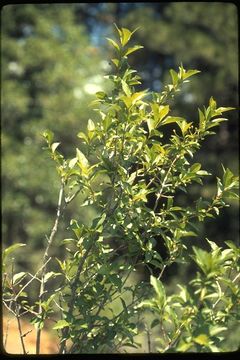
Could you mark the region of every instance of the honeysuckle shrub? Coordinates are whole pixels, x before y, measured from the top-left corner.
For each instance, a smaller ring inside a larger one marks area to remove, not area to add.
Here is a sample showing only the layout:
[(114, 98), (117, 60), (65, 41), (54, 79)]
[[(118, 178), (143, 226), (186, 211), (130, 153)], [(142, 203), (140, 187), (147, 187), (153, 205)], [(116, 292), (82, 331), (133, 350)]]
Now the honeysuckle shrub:
[[(96, 111), (96, 120), (89, 119), (86, 132), (78, 132), (80, 143), (73, 158), (66, 159), (61, 152), (61, 143), (55, 141), (53, 132), (47, 129), (43, 135), (47, 145), (46, 149), (55, 163), (59, 178), (59, 195), (54, 225), (46, 239), (46, 246), (42, 262), (34, 275), (26, 272), (14, 273), (14, 262), (9, 255), (26, 244), (16, 243), (3, 252), (3, 302), (6, 308), (15, 315), (18, 321), (23, 353), (27, 353), (21, 326), (21, 317), (29, 313), (36, 328), (36, 353), (40, 353), (41, 331), (47, 319), (54, 321), (53, 329), (59, 334), (59, 353), (114, 353), (132, 348), (141, 353), (141, 345), (135, 338), (141, 332), (146, 333), (148, 340), (148, 351), (170, 352), (201, 351), (223, 351), (221, 344), (231, 320), (239, 320), (239, 249), (235, 243), (227, 240), (225, 249), (217, 245), (217, 240), (207, 240), (210, 249), (201, 249), (195, 240), (187, 247), (185, 239), (198, 237), (196, 224), (218, 215), (222, 208), (229, 206), (227, 199), (237, 199), (238, 179), (229, 169), (222, 168), (222, 179), (216, 178), (216, 193), (209, 199), (203, 199), (200, 195), (191, 206), (181, 207), (177, 202), (177, 192), (181, 191), (188, 197), (189, 186), (194, 182), (203, 187), (205, 178), (211, 176), (199, 163), (194, 162), (194, 155), (201, 147), (205, 138), (214, 134), (213, 128), (227, 120), (223, 115), (231, 107), (218, 107), (216, 102), (211, 96), (208, 106), (198, 110), (198, 120), (189, 121), (179, 116), (171, 115), (171, 106), (175, 96), (198, 70), (185, 70), (182, 64), (178, 71), (170, 70), (171, 82), (160, 93), (147, 90), (136, 91), (142, 79), (127, 61), (132, 52), (141, 50), (141, 45), (129, 45), (134, 31), (116, 27), (117, 40), (107, 39), (115, 52), (112, 62), (113, 73), (105, 77), (113, 84), (109, 94), (102, 91), (96, 93), (96, 100), (91, 104)], [(78, 202), (78, 207), (93, 207), (95, 216), (84, 224), (80, 218), (72, 219), (69, 225), (69, 238), (62, 240), (61, 244), (54, 244), (55, 235), (65, 210), (72, 201)], [(196, 272), (188, 284), (180, 283), (172, 294), (162, 279), (163, 272), (176, 262), (186, 267), (191, 261), (196, 263)], [(150, 280), (129, 280), (140, 266), (149, 270)], [(33, 282), (37, 282), (39, 289), (39, 300), (31, 304), (29, 290)], [(64, 255), (62, 259), (54, 257), (54, 246), (65, 246)], [(154, 317), (149, 329), (145, 321), (149, 311)], [(159, 335), (151, 338), (153, 329)]]

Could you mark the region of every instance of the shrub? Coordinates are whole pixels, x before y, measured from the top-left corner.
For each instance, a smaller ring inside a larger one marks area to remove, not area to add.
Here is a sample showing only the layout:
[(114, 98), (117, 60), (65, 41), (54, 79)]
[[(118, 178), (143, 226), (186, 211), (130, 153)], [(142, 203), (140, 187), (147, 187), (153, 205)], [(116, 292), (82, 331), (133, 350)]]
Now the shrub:
[[(217, 216), (222, 208), (228, 206), (226, 198), (237, 198), (238, 178), (228, 169), (223, 168), (223, 179), (217, 178), (217, 190), (211, 199), (198, 198), (191, 206), (182, 207), (177, 204), (177, 192), (181, 191), (188, 195), (189, 187), (194, 182), (203, 187), (203, 179), (211, 174), (201, 168), (201, 164), (194, 162), (194, 155), (200, 148), (205, 137), (215, 133), (211, 130), (227, 119), (221, 115), (232, 108), (218, 107), (215, 100), (211, 98), (208, 106), (198, 112), (198, 122), (190, 122), (181, 117), (171, 115), (170, 104), (189, 78), (200, 71), (186, 69), (181, 65), (178, 72), (170, 69), (171, 81), (162, 92), (136, 91), (135, 87), (141, 83), (139, 75), (128, 64), (128, 55), (143, 48), (139, 45), (129, 46), (129, 42), (134, 32), (116, 27), (119, 40), (108, 39), (117, 54), (112, 60), (114, 73), (106, 77), (113, 83), (110, 95), (102, 91), (96, 93), (97, 98), (93, 104), (100, 119), (97, 123), (89, 118), (86, 133), (81, 132), (77, 135), (81, 142), (81, 150), (77, 147), (75, 157), (66, 160), (59, 150), (60, 142), (54, 142), (54, 134), (49, 130), (44, 132), (47, 148), (56, 166), (60, 181), (59, 195), (55, 223), (47, 238), (47, 242), (42, 264), (34, 275), (23, 272), (15, 274), (8, 267), (7, 259), (11, 253), (25, 244), (15, 244), (4, 251), (3, 302), (7, 309), (15, 314), (18, 320), (23, 350), (26, 354), (21, 325), (21, 316), (27, 312), (33, 316), (31, 321), (37, 328), (36, 353), (39, 353), (42, 329), (47, 318), (51, 318), (55, 323), (53, 327), (58, 333), (60, 341), (59, 353), (112, 353), (128, 347), (141, 348), (135, 338), (141, 329), (147, 332), (151, 352), (150, 330), (143, 326), (146, 307), (155, 315), (150, 328), (158, 327), (159, 338), (156, 351), (220, 351), (224, 332), (227, 328), (228, 321), (238, 318), (237, 311), (239, 307), (239, 289), (236, 284), (239, 277), (239, 248), (228, 240), (224, 250), (214, 242), (207, 240), (210, 247), (209, 252), (196, 246), (189, 248), (184, 239), (197, 236), (196, 222)], [(79, 207), (92, 206), (97, 214), (87, 223), (82, 223), (80, 219), (72, 219), (70, 223), (71, 237), (62, 241), (66, 251), (63, 259), (54, 258), (54, 239), (62, 216), (66, 208), (72, 201), (79, 201)], [(179, 291), (167, 295), (166, 286), (161, 280), (164, 270), (176, 262), (183, 266), (190, 263), (192, 257), (197, 266), (197, 273), (187, 286), (179, 285)], [(150, 282), (142, 281), (129, 282), (129, 278), (140, 265), (151, 271)], [(27, 290), (35, 280), (39, 285), (39, 300), (31, 305)], [(148, 300), (152, 286), (156, 294)], [(117, 299), (121, 301), (117, 311), (114, 307)]]

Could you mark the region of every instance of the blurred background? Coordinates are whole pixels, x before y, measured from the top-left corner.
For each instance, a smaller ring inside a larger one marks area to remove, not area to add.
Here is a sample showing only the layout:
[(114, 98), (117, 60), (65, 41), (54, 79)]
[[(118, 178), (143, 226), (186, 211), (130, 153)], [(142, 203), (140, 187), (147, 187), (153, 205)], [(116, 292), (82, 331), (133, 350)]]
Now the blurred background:
[[(1, 49), (2, 64), (1, 68), (2, 90), (2, 235), (4, 247), (19, 242), (28, 244), (27, 250), (20, 255), (16, 267), (33, 272), (41, 258), (45, 242), (45, 234), (49, 234), (55, 217), (59, 183), (54, 164), (43, 149), (44, 143), (41, 133), (47, 128), (55, 132), (55, 140), (62, 143), (61, 149), (67, 157), (75, 156), (75, 147), (81, 148), (81, 141), (75, 135), (85, 129), (89, 118), (96, 119), (94, 111), (88, 106), (96, 91), (107, 90), (109, 84), (103, 76), (111, 72), (110, 60), (112, 52), (105, 38), (115, 37), (114, 22), (120, 27), (126, 27), (131, 30), (140, 27), (134, 35), (134, 43), (143, 45), (144, 49), (129, 56), (131, 66), (137, 70), (142, 78), (142, 84), (137, 91), (148, 88), (159, 92), (170, 79), (169, 68), (177, 69), (181, 62), (186, 69), (197, 69), (201, 71), (183, 90), (176, 100), (173, 111), (190, 121), (196, 121), (198, 117), (197, 108), (207, 104), (212, 95), (220, 106), (238, 107), (238, 29), (237, 7), (232, 3), (207, 2), (117, 3), (34, 4), (9, 5), (2, 8)], [(216, 135), (206, 139), (195, 160), (202, 163), (204, 168), (212, 173), (205, 187), (192, 186), (188, 199), (178, 199), (179, 203), (188, 204), (196, 200), (200, 190), (202, 198), (214, 195), (216, 176), (222, 177), (221, 162), (235, 173), (239, 173), (238, 110), (227, 113), (229, 121), (220, 125)], [(230, 208), (224, 209), (216, 220), (210, 219), (204, 224), (199, 225), (200, 236), (190, 241), (204, 247), (205, 236), (221, 245), (226, 240), (239, 241), (239, 207), (235, 200)], [(91, 207), (81, 212), (75, 200), (65, 213), (55, 243), (69, 236), (67, 229), (71, 218), (81, 218), (84, 223), (94, 211)], [(175, 271), (165, 274), (171, 277), (172, 288), (179, 281)], [(184, 275), (187, 280), (190, 271), (185, 271)]]

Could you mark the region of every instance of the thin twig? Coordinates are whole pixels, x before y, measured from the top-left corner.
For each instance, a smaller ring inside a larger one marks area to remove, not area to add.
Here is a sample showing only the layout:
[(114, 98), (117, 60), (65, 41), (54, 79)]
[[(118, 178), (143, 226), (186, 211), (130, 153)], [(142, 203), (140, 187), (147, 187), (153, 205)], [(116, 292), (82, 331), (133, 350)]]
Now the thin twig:
[(147, 328), (147, 332), (148, 346), (148, 353), (151, 353), (151, 345), (150, 332), (148, 326)]
[[(27, 354), (25, 347), (24, 341), (22, 336), (21, 321), (20, 322), (19, 305), (16, 301), (11, 299), (9, 306), (6, 305), (6, 302), (3, 301), (4, 304), (10, 312), (12, 312), (15, 317), (16, 317), (17, 321), (19, 334), (23, 352), (24, 355)], [(11, 277), (11, 287), (14, 295), (15, 295), (15, 291), (13, 279), (14, 269), (14, 264), (12, 260), (12, 265), (11, 272), (12, 270)], [(16, 307), (14, 312), (12, 309), (12, 304), (14, 303)]]
[(25, 333), (21, 336), (23, 337), (26, 337), (28, 334), (32, 332), (32, 328), (31, 330), (29, 330)]
[(63, 211), (69, 203), (76, 198), (76, 197), (82, 190), (82, 188), (79, 188), (72, 196), (65, 198), (65, 205)]
[(36, 278), (38, 277), (36, 277), (39, 272), (45, 267), (46, 267), (47, 263), (51, 260), (51, 257), (48, 258), (48, 259), (41, 267), (34, 275), (28, 274), (32, 276), (32, 277), (21, 289), (17, 294), (14, 299), (16, 301), (17, 299), (21, 294), (26, 287), (35, 279), (39, 280), (40, 282), (40, 280)]
[(21, 327), (21, 323), (19, 315), (19, 307), (18, 309), (18, 314), (16, 314), (16, 316), (18, 327), (19, 332), (20, 336), (21, 346), (22, 344), (23, 354), (25, 355), (27, 354), (23, 338), (22, 328)]
[(240, 274), (240, 273), (237, 275), (236, 276), (232, 281), (233, 283), (239, 278)]
[(156, 200), (154, 206), (153, 211), (155, 212), (158, 205), (158, 203), (161, 197), (162, 193), (167, 181), (170, 174), (175, 163), (178, 159), (180, 156), (180, 154), (178, 154), (172, 162), (163, 180), (160, 191), (157, 194)]
[(12, 310), (10, 306), (7, 305), (5, 300), (3, 300), (3, 303), (6, 308), (16, 317), (16, 313)]
[[(43, 312), (43, 309), (41, 303), (43, 296), (45, 292), (45, 285), (44, 278), (46, 274), (46, 264), (50, 258), (48, 253), (50, 248), (52, 244), (56, 233), (58, 229), (59, 220), (62, 212), (62, 206), (64, 191), (65, 182), (62, 179), (59, 193), (57, 211), (55, 222), (51, 232), (45, 252), (43, 258), (43, 264), (40, 278), (41, 282), (39, 294), (39, 304), (38, 315), (41, 316)], [(36, 346), (36, 354), (39, 354), (40, 349), (41, 329), (40, 325), (39, 324), (37, 329)]]
[(160, 280), (162, 276), (164, 271), (167, 266), (168, 265), (164, 264), (162, 269), (158, 277), (158, 280)]

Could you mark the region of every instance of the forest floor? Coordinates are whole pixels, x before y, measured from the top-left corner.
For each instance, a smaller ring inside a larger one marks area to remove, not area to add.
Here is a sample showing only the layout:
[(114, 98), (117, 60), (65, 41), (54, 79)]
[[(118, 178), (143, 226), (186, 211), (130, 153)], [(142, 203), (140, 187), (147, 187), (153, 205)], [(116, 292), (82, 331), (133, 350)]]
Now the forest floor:
[[(2, 344), (5, 351), (9, 354), (23, 354), (23, 350), (21, 344), (18, 328), (18, 326), (16, 318), (4, 315), (3, 318), (3, 339)], [(58, 354), (58, 338), (55, 336), (46, 328), (46, 330), (42, 330), (41, 339), (41, 343), (40, 354)], [(31, 331), (23, 338), (27, 354), (35, 354), (36, 340), (36, 330), (32, 324), (27, 321), (23, 319), (21, 321), (22, 333), (24, 334)], [(7, 342), (6, 339), (6, 333), (7, 335)]]

